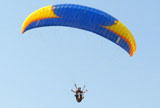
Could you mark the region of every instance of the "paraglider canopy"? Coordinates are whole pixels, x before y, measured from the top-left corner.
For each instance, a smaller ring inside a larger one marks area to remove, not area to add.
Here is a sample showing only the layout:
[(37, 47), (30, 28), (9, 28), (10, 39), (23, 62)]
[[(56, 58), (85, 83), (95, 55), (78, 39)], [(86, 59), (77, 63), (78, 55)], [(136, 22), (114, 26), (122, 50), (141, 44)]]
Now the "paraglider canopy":
[(28, 16), (28, 18), (24, 21), (21, 32), (23, 33), (28, 30), (31, 29), (39, 27), (50, 26), (65, 26), (77, 28), (89, 31), (97, 34), (109, 40), (123, 48), (126, 51), (132, 56), (135, 53), (136, 49), (136, 43), (134, 38), (132, 34), (125, 25), (120, 22), (120, 21), (108, 14), (102, 11), (92, 8), (84, 6), (72, 4), (59, 4), (59, 5), (43, 7), (43, 8), (37, 10)]

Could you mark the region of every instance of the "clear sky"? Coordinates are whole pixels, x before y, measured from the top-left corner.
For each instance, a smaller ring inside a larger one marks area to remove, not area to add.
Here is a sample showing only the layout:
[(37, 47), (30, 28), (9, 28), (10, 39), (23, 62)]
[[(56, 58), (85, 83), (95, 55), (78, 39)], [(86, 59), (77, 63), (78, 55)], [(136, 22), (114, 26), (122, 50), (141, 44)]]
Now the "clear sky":
[[(159, 34), (160, 28), (160, 0), (0, 0), (0, 11), (1, 15), (0, 20), (0, 28), (1, 32), (0, 37), (0, 108), (160, 108), (160, 44), (159, 42), (160, 38)], [(122, 49), (108, 40), (90, 32), (78, 29), (65, 27), (48, 27), (31, 30), (22, 35), (21, 32), (21, 27), (26, 17), (32, 12), (42, 7), (50, 5), (61, 4), (63, 3), (68, 3), (84, 5), (102, 10), (110, 14), (118, 19), (126, 25), (131, 31), (135, 38), (137, 45), (137, 50), (134, 56), (131, 57)], [(85, 98), (81, 103), (77, 103), (75, 99), (74, 94), (70, 91), (73, 87), (74, 81), (80, 86), (86, 85), (89, 92), (85, 94)]]

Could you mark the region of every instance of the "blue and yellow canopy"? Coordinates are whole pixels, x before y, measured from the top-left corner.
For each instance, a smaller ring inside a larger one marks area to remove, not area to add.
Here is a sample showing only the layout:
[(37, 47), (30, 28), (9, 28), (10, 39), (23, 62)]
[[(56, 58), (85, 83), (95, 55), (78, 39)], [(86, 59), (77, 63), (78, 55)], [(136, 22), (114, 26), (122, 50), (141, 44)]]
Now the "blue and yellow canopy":
[(96, 9), (87, 7), (85, 6), (70, 4), (59, 4), (61, 5), (50, 6), (44, 7), (40, 9), (37, 10), (28, 16), (24, 22), (22, 27), (22, 31), (21, 32), (23, 33), (28, 30), (34, 28), (46, 26), (65, 26), (77, 28), (85, 30), (90, 31), (104, 37), (105, 38), (113, 42), (121, 47), (130, 54), (131, 57), (135, 52), (136, 50), (136, 43), (134, 38), (132, 34), (125, 25), (115, 18), (104, 12)]

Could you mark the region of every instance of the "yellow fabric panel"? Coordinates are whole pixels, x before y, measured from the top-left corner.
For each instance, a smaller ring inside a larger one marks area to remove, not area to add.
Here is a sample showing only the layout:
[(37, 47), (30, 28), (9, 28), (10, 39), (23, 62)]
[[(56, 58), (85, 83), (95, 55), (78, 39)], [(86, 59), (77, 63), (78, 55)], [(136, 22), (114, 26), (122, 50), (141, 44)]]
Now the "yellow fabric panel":
[(119, 21), (115, 21), (115, 22), (116, 23), (111, 26), (102, 26), (105, 28), (113, 32), (122, 38), (129, 44), (130, 50), (130, 56), (131, 56), (135, 53), (136, 49), (136, 43), (134, 38), (132, 34), (124, 24)]
[(21, 32), (24, 33), (25, 28), (30, 24), (35, 21), (36, 21), (47, 18), (56, 18), (60, 17), (56, 15), (55, 14), (53, 10), (53, 6), (51, 4), (50, 6), (44, 7), (37, 10), (29, 15), (24, 22), (22, 26)]

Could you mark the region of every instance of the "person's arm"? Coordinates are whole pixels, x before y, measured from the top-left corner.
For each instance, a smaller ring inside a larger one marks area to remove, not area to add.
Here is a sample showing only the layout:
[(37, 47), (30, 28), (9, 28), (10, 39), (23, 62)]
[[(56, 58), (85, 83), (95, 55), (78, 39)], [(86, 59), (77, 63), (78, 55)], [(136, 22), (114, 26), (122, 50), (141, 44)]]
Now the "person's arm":
[(87, 90), (82, 92), (85, 93), (89, 90), (86, 89)]
[(75, 93), (77, 92), (71, 89), (72, 92)]

